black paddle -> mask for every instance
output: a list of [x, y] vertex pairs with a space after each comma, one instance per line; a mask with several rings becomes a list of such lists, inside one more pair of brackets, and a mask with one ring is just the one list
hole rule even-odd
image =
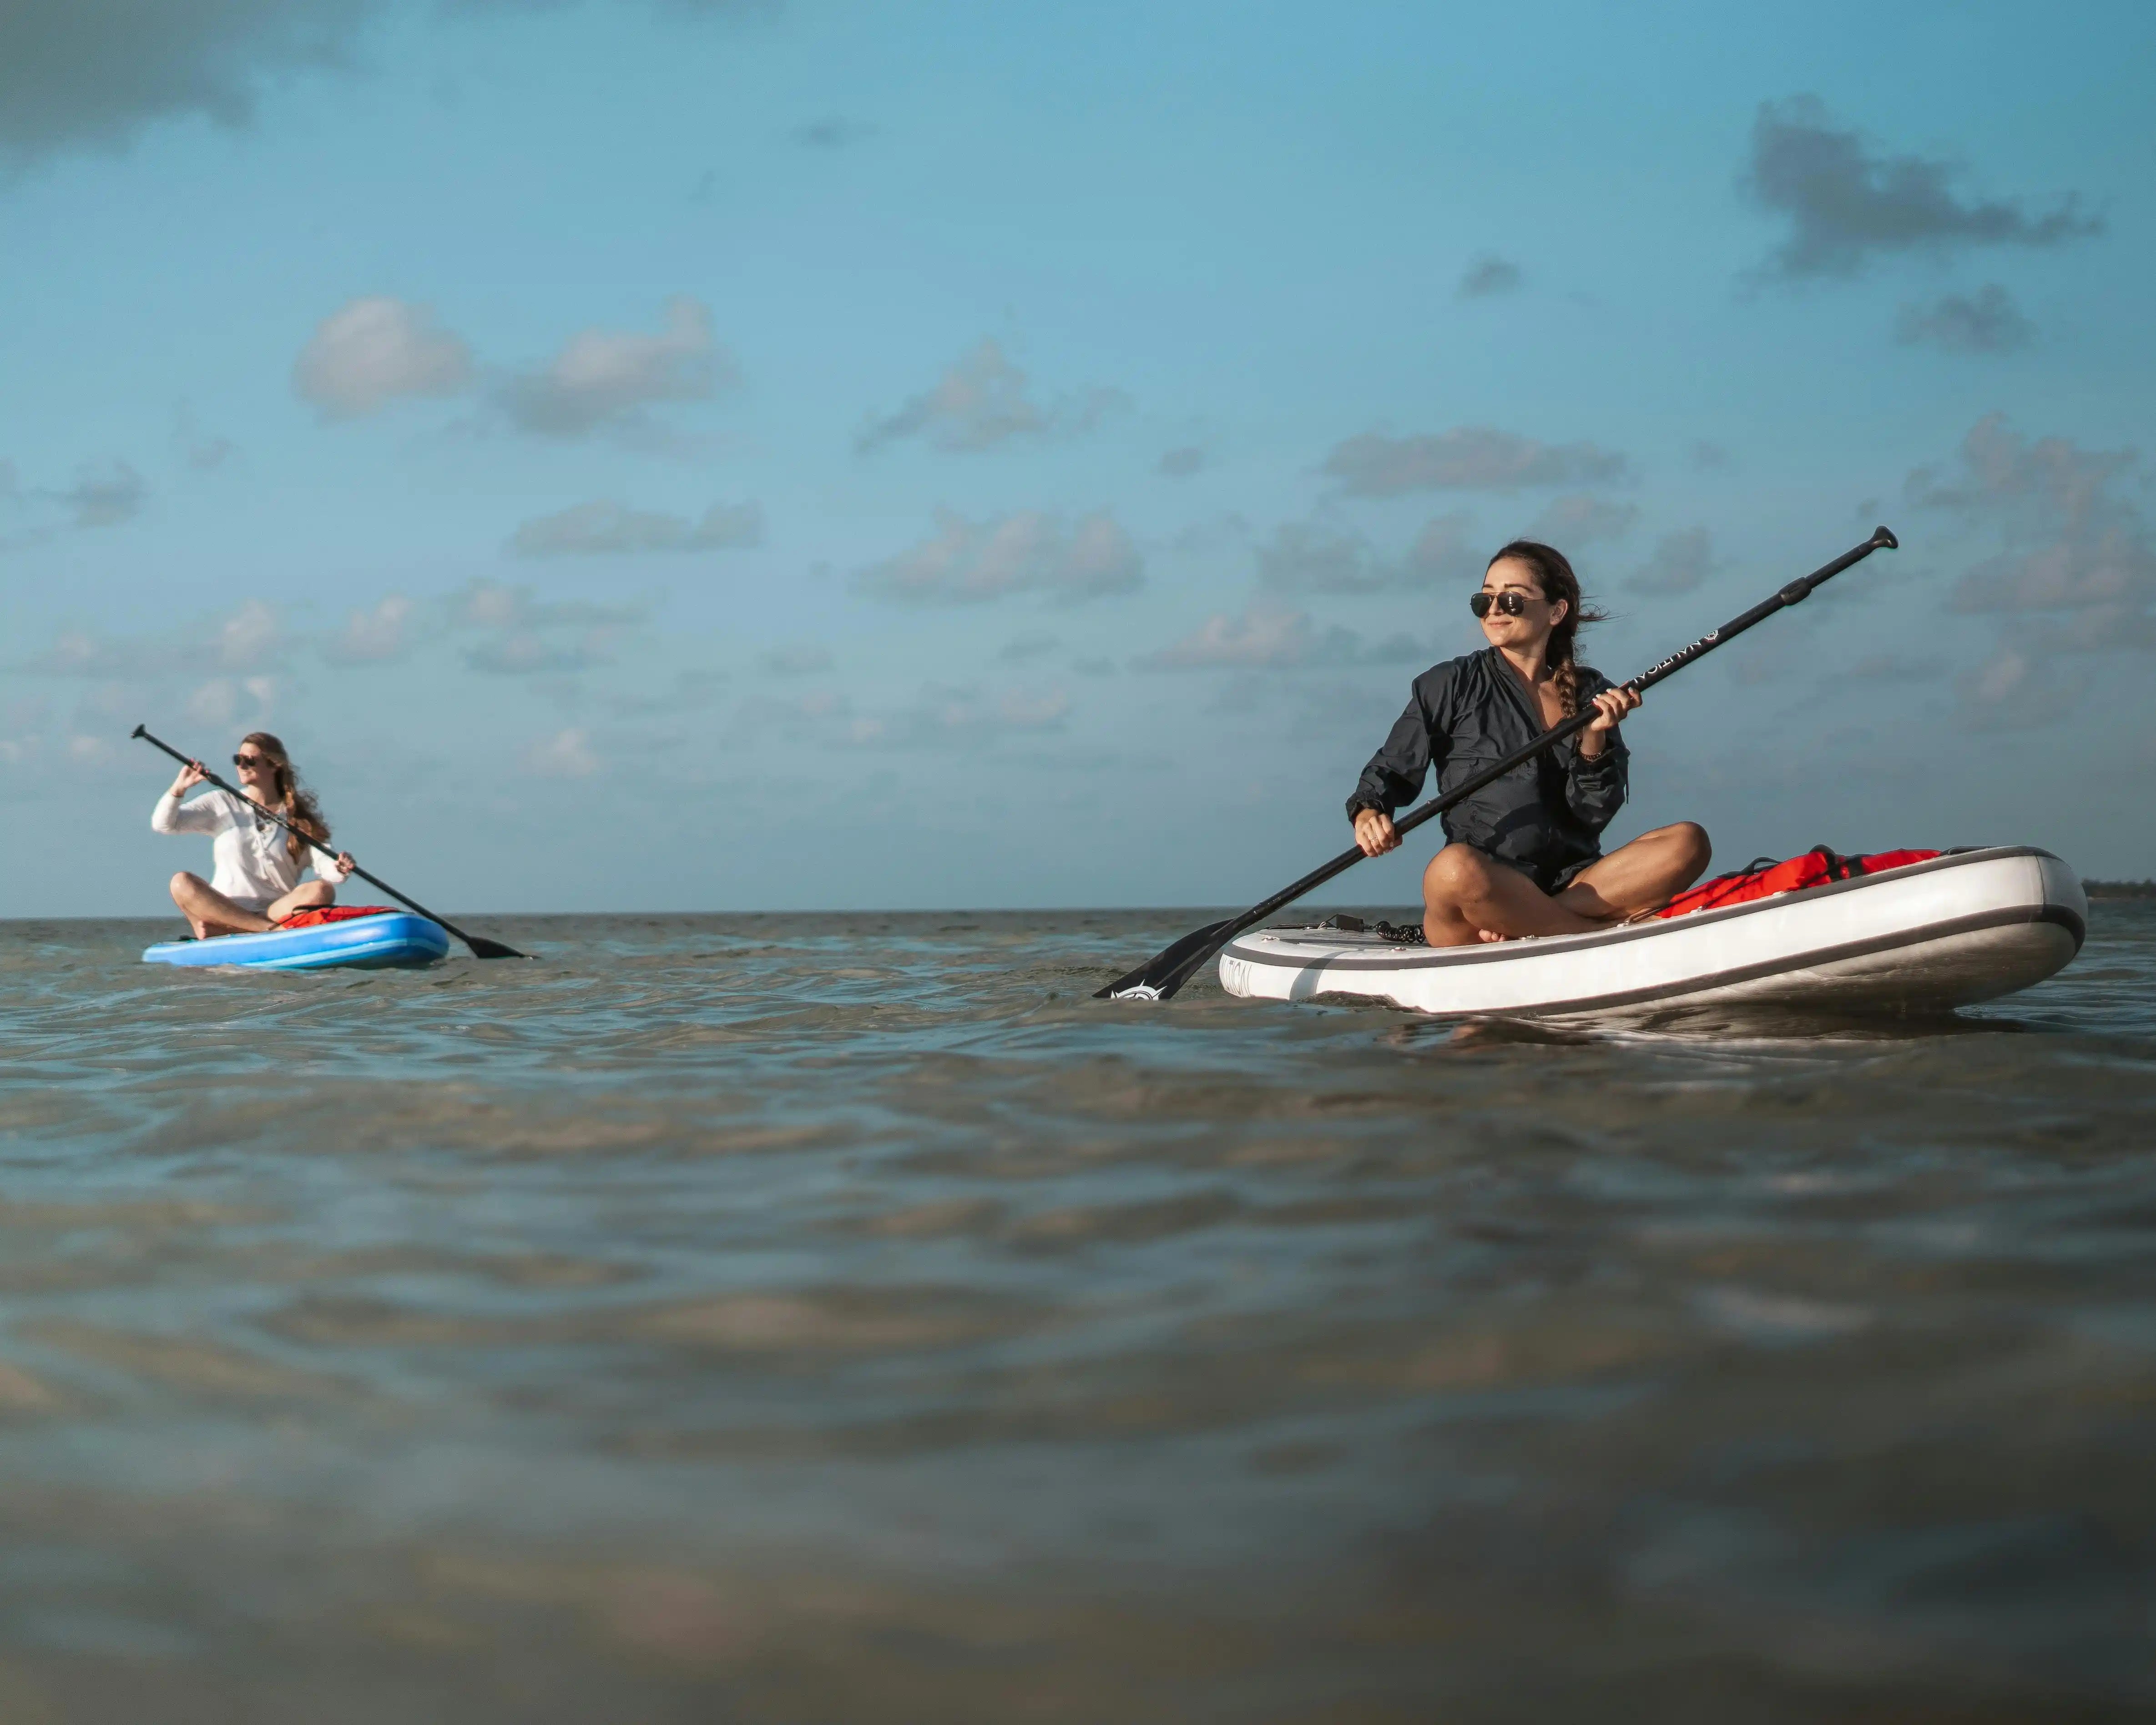
[[[1097, 991], [1093, 998], [1163, 1000], [1172, 998], [1227, 942], [1365, 858], [1358, 845], [1240, 916], [1193, 931], [1139, 967]], [[1630, 680], [1626, 688], [1642, 692], [1774, 613], [1804, 600], [1815, 588], [1881, 548], [1895, 549], [1899, 543], [1889, 529], [1881, 525], [1870, 539], [1810, 574], [1784, 587], [1775, 594]], [[1592, 723], [1598, 714], [1591, 706], [1450, 791], [1394, 819], [1394, 830], [1402, 834], [1460, 803], [1534, 757]]]
[[[530, 957], [506, 945], [468, 933], [364, 870], [355, 866], [352, 872], [415, 912], [435, 922], [465, 944], [475, 957], [481, 959], [522, 958]], [[204, 781], [249, 803], [255, 811], [314, 846], [318, 842], [292, 823], [247, 796], [213, 773], [204, 769]], [[195, 764], [192, 758], [178, 752], [138, 724], [131, 736], [144, 740], [184, 765]]]

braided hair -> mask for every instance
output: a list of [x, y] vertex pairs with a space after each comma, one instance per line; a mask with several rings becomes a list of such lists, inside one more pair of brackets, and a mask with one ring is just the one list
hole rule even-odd
[[[315, 845], [326, 845], [331, 831], [316, 797], [300, 784], [285, 745], [273, 734], [257, 731], [242, 738], [241, 748], [251, 746], [271, 761], [275, 768], [276, 800], [269, 805], [303, 830]], [[302, 863], [305, 845], [297, 833], [286, 835], [287, 855], [295, 865]]]
[[1548, 544], [1522, 539], [1508, 542], [1489, 559], [1489, 567], [1507, 560], [1517, 560], [1532, 569], [1546, 602], [1564, 601], [1565, 616], [1552, 628], [1547, 649], [1546, 667], [1553, 675], [1566, 718], [1575, 716], [1578, 710], [1578, 675], [1573, 649], [1578, 629], [1584, 624], [1605, 620], [1607, 614], [1585, 605], [1577, 576], [1565, 555]]

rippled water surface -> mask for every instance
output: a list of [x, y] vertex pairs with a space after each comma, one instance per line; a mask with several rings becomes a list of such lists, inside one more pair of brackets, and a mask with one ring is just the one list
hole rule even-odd
[[0, 1717], [11, 1720], [1324, 1720], [2101, 1717], [2156, 1704], [2156, 904], [2100, 901], [2082, 958], [2046, 987], [1955, 1022], [1883, 1032], [1753, 1024], [1677, 1034], [1447, 1029], [1379, 1009], [1238, 1003], [1204, 983], [1165, 1008], [1097, 1005], [1087, 992], [1194, 923], [1192, 914], [536, 919], [480, 926], [543, 961], [286, 978], [143, 967], [151, 923], [0, 924]]

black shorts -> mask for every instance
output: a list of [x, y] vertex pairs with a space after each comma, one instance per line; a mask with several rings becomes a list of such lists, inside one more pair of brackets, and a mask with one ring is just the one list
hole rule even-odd
[[1553, 896], [1563, 891], [1584, 871], [1603, 859], [1599, 856], [1589, 857], [1559, 865], [1532, 865], [1482, 851], [1491, 860], [1525, 874], [1545, 893]]

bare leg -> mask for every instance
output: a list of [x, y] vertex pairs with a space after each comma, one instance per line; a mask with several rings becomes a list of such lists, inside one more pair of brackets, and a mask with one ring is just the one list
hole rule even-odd
[[1681, 823], [1646, 834], [1589, 867], [1558, 896], [1546, 895], [1528, 875], [1464, 845], [1448, 845], [1432, 861], [1424, 874], [1425, 939], [1434, 947], [1473, 944], [1481, 940], [1585, 932], [1660, 906], [1703, 873], [1711, 855], [1707, 835], [1694, 823]]
[[274, 926], [265, 916], [237, 905], [192, 873], [181, 872], [171, 878], [170, 889], [172, 898], [190, 924], [198, 940], [228, 934], [265, 932]]
[[1566, 934], [1588, 931], [1599, 925], [1541, 890], [1528, 875], [1466, 845], [1453, 844], [1442, 850], [1424, 870], [1425, 939], [1433, 947], [1473, 944], [1485, 937], [1485, 932], [1498, 936]]
[[1653, 829], [1586, 868], [1558, 897], [1559, 904], [1598, 923], [1617, 921], [1660, 907], [1699, 878], [1707, 868], [1712, 854], [1707, 834], [1697, 823], [1683, 822]]
[[335, 901], [335, 889], [326, 882], [314, 880], [302, 883], [268, 906], [264, 914], [274, 924], [300, 910], [329, 906]]

